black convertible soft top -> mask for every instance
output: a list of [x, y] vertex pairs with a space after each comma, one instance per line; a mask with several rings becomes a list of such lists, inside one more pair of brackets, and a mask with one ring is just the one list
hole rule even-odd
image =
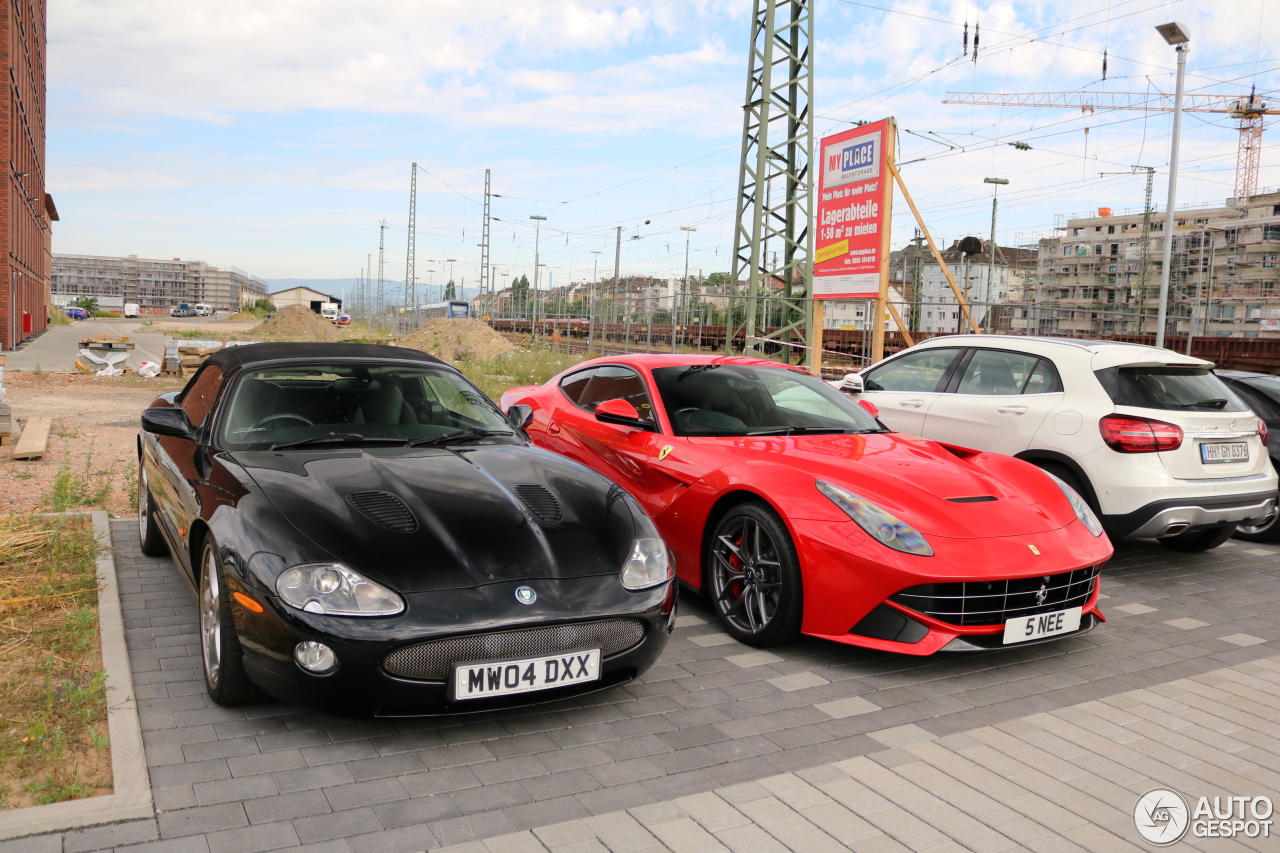
[[220, 366], [225, 370], [240, 366], [283, 360], [307, 359], [322, 360], [331, 358], [354, 359], [390, 359], [416, 361], [448, 366], [445, 362], [427, 353], [414, 349], [386, 345], [355, 343], [271, 342], [240, 345], [223, 348], [207, 357], [206, 363]]

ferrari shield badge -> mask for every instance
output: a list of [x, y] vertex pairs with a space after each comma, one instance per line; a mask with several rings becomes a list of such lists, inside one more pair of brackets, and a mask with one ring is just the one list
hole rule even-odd
[[515, 596], [518, 602], [524, 605], [531, 605], [536, 602], [537, 596], [536, 591], [527, 586], [520, 586], [515, 591]]
[[1028, 547], [1032, 553], [1036, 556], [1040, 556], [1041, 554], [1040, 550], [1033, 544], [1028, 543]]
[[672, 445], [664, 445], [660, 450], [658, 457], [659, 462], [663, 460], [673, 452], [674, 448]]

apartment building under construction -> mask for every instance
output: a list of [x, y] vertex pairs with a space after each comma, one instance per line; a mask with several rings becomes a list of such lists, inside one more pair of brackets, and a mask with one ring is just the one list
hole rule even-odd
[[[1027, 269], [1022, 304], [1012, 323], [1014, 330], [1076, 335], [1154, 334], [1158, 308], [1164, 233], [1164, 213], [1140, 210], [1117, 213], [1102, 207], [1095, 214], [1065, 217], [1055, 237], [1040, 240], [1032, 269]], [[1220, 206], [1187, 207], [1176, 211], [1171, 264], [1168, 333], [1201, 336], [1280, 338], [1280, 191], [1265, 191], [1240, 205], [1235, 198]]]
[[139, 304], [142, 313], [168, 314], [171, 307], [181, 302], [209, 304], [220, 310], [234, 310], [267, 295], [268, 287], [263, 280], [233, 267], [224, 270], [201, 261], [180, 260], [141, 259], [134, 255], [124, 257], [54, 254], [52, 260], [52, 301], [57, 305], [70, 304], [83, 297], [95, 298], [103, 309], [121, 309], [125, 303]]

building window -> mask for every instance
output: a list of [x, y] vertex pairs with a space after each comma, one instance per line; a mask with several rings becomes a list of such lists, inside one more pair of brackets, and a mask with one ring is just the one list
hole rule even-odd
[[1102, 244], [1095, 244], [1093, 248], [1093, 252], [1095, 256], [1102, 256]]
[[1230, 228], [1225, 231], [1226, 244], [1230, 245], [1238, 243], [1239, 229], [1235, 228]]
[[1106, 233], [1113, 234], [1115, 233], [1115, 227], [1114, 225], [1110, 225], [1109, 227], [1108, 225], [1108, 232]]
[[1119, 243], [1111, 243], [1110, 246], [1110, 254], [1114, 256], [1118, 254], [1119, 250]]
[[1263, 226], [1263, 235], [1262, 239], [1265, 241], [1280, 241], [1280, 224], [1271, 224]]
[[1109, 272], [1113, 273], [1117, 272], [1117, 266], [1115, 265], [1110, 265], [1109, 268]]

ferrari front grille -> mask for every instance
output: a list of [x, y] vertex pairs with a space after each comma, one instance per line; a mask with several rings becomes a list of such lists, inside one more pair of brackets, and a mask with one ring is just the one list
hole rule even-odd
[[516, 630], [465, 635], [420, 643], [397, 650], [384, 658], [383, 667], [391, 675], [405, 678], [438, 681], [447, 680], [455, 663], [491, 661], [540, 656], [590, 648], [599, 648], [604, 658], [634, 647], [644, 639], [645, 623], [632, 619], [610, 619]]
[[514, 490], [520, 499], [533, 514], [546, 524], [557, 524], [563, 519], [563, 509], [557, 497], [547, 487], [537, 484], [515, 485]]
[[363, 491], [350, 493], [346, 497], [347, 501], [360, 512], [382, 526], [397, 532], [412, 533], [418, 529], [418, 522], [409, 508], [397, 495], [380, 491]]
[[1003, 580], [922, 584], [901, 591], [891, 596], [889, 600], [915, 611], [947, 623], [959, 626], [980, 626], [999, 625], [1012, 618], [1082, 606], [1090, 600], [1095, 589], [1101, 566], [1090, 567], [1046, 576]]

